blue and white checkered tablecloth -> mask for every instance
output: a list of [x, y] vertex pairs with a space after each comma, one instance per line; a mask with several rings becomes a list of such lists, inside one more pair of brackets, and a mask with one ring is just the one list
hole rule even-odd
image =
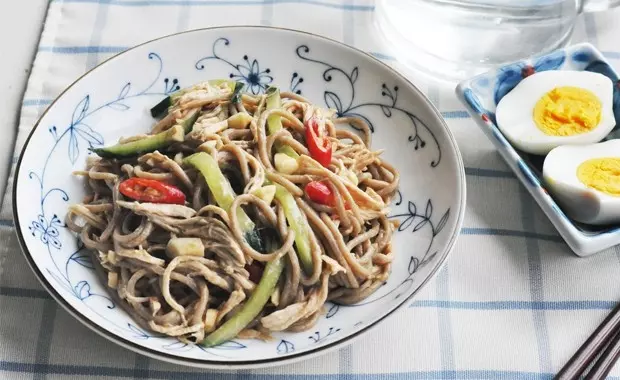
[[[411, 305], [355, 343], [335, 353], [288, 366], [245, 372], [215, 372], [182, 367], [155, 361], [118, 347], [87, 329], [61, 309], [40, 286], [19, 251], [11, 214], [11, 196], [5, 196], [0, 215], [0, 379], [72, 379], [115, 378], [160, 379], [376, 379], [451, 378], [468, 379], [509, 378], [528, 379], [551, 378], [620, 298], [620, 247], [583, 260], [574, 256], [453, 95], [452, 88], [438, 87], [410, 74], [411, 79], [424, 90], [443, 113], [456, 137], [465, 161], [468, 186], [468, 209], [463, 229], [448, 264]], [[288, 27], [324, 35], [358, 47], [403, 70], [383, 49], [373, 30], [373, 0], [184, 0], [52, 0], [23, 102], [15, 155], [20, 151], [28, 132], [51, 100], [80, 75], [111, 56], [141, 42], [183, 30], [234, 23]], [[589, 41], [601, 49], [615, 66], [620, 68], [619, 11], [581, 17], [576, 28], [575, 41]], [[620, 379], [620, 365], [611, 374]], [[6, 192], [12, 192], [12, 177]]]

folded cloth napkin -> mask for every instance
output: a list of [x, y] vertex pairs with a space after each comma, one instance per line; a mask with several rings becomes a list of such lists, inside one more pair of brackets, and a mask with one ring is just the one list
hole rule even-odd
[[[59, 307], [40, 286], [19, 251], [12, 220], [12, 177], [0, 213], [0, 375], [1, 379], [50, 378], [69, 379], [104, 378], [127, 378], [308, 379], [519, 378], [526, 379], [551, 378], [620, 298], [620, 249], [614, 248], [586, 259], [578, 259], [568, 248], [534, 202], [457, 101], [451, 88], [430, 84], [410, 73], [408, 74], [442, 112], [457, 139], [464, 158], [468, 189], [468, 210], [460, 238], [446, 266], [409, 306], [349, 346], [335, 353], [287, 366], [236, 373], [192, 369], [148, 359], [111, 343], [80, 324]], [[226, 1], [204, 0], [52, 0], [23, 103], [14, 161], [38, 117], [54, 98], [79, 76], [111, 56], [144, 41], [188, 29], [233, 24], [269, 25], [298, 29], [332, 37], [368, 52], [402, 70], [384, 49], [373, 28], [373, 0], [246, 0]], [[580, 18], [574, 41], [589, 41], [598, 46], [616, 67], [620, 62], [618, 11]], [[620, 376], [620, 365], [611, 375]]]

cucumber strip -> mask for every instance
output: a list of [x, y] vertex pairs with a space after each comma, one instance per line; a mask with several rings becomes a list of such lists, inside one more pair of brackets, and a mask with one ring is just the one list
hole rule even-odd
[[[292, 195], [284, 188], [276, 183], [276, 197], [283, 207], [286, 218], [289, 225], [295, 232], [295, 241], [296, 251], [302, 265], [304, 272], [309, 275], [313, 272], [313, 267], [310, 244], [309, 231], [309, 226], [305, 220]], [[280, 92], [277, 87], [269, 87], [266, 92], [267, 96], [266, 104], [268, 110], [281, 107]], [[272, 134], [277, 132], [283, 128], [280, 115], [271, 115], [267, 120], [268, 133]], [[276, 152], [285, 154], [293, 159], [297, 159], [300, 155], [289, 146], [276, 143]]]
[[309, 227], [292, 194], [282, 186], [278, 184], [275, 184], [276, 189], [275, 196], [282, 206], [288, 223], [295, 233], [295, 241], [296, 251], [302, 265], [303, 270], [309, 276], [313, 270], [313, 266], [309, 234]]
[[[185, 164], [193, 166], [202, 174], [218, 205], [228, 212], [236, 195], [230, 183], [221, 171], [216, 160], [208, 154], [203, 152], [198, 152], [184, 159]], [[257, 251], [261, 251], [263, 246], [261, 238], [256, 230], [255, 225], [241, 207], [237, 212], [237, 217], [245, 238], [250, 245]]]
[[130, 157], [159, 150], [168, 146], [175, 142], [183, 142], [185, 134], [182, 125], [176, 125], [171, 128], [154, 135], [149, 136], [142, 139], [125, 143], [120, 143], [112, 146], [100, 148], [89, 148], [91, 151], [104, 158], [119, 158]]
[[[271, 86], [267, 88], [266, 93], [267, 96], [266, 105], [267, 110], [270, 110], [280, 108], [281, 106], [280, 92], [278, 88]], [[276, 115], [270, 115], [267, 120], [267, 124], [268, 134], [272, 134], [275, 133], [283, 128], [280, 116]], [[280, 153], [283, 153], [295, 159], [296, 159], [300, 156], [294, 149], [287, 145], [279, 144], [281, 143], [276, 142], [275, 146], [277, 151]]]
[[180, 120], [179, 125], [181, 125], [183, 129], [185, 134], [191, 132], [193, 126], [198, 118], [200, 114], [200, 110], [197, 109], [193, 111], [182, 120]]
[[168, 96], [162, 100], [150, 109], [151, 117], [156, 118], [164, 116], [167, 112], [172, 103], [171, 97], [169, 96]]
[[236, 82], [235, 87], [234, 85], [233, 92], [231, 97], [231, 101], [234, 105], [235, 104], [239, 103], [241, 99], [241, 92], [244, 87], [244, 84], [240, 82]]
[[200, 344], [206, 347], [211, 347], [216, 346], [234, 338], [248, 325], [250, 324], [262, 310], [267, 303], [273, 292], [278, 282], [284, 267], [284, 260], [281, 258], [270, 261], [266, 265], [259, 283], [254, 290], [247, 301], [236, 314], [213, 332], [206, 337]]

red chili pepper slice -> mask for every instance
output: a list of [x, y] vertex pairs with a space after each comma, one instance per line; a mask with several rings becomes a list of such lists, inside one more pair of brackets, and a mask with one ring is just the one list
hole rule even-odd
[[305, 192], [309, 199], [317, 203], [325, 205], [332, 206], [335, 204], [335, 200], [334, 195], [329, 187], [324, 183], [320, 181], [313, 181], [308, 183], [305, 187]]
[[179, 204], [183, 205], [186, 199], [185, 194], [178, 188], [160, 181], [149, 179], [133, 177], [122, 182], [119, 186], [119, 191], [124, 195], [135, 200], [154, 203]]
[[326, 167], [331, 163], [332, 153], [332, 145], [328, 138], [327, 132], [324, 121], [315, 116], [313, 116], [306, 121], [305, 137], [309, 152], [311, 157], [321, 164], [322, 166]]
[[[325, 205], [334, 207], [336, 204], [335, 196], [332, 192], [330, 188], [326, 185], [324, 181], [313, 181], [308, 183], [305, 187], [305, 192], [308, 198], [314, 202]], [[350, 205], [348, 201], [344, 200], [344, 206], [347, 211], [351, 209]]]

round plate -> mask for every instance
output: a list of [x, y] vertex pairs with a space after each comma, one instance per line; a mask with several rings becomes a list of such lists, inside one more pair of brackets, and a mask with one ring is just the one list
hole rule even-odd
[[[29, 136], [18, 163], [13, 196], [15, 220], [21, 246], [32, 269], [51, 295], [76, 318], [99, 334], [132, 350], [159, 359], [186, 365], [215, 368], [243, 368], [283, 364], [344, 345], [404, 305], [437, 271], [446, 258], [459, 232], [465, 209], [465, 180], [463, 164], [455, 140], [438, 112], [418, 89], [394, 70], [363, 52], [326, 38], [290, 30], [260, 27], [229, 27], [198, 30], [166, 37], [143, 44], [116, 56], [84, 75], [60, 95], [45, 112]], [[336, 109], [340, 116], [352, 115], [364, 118], [374, 130], [372, 149], [385, 149], [383, 157], [401, 172], [400, 189], [391, 207], [390, 217], [401, 222], [393, 241], [396, 256], [388, 282], [364, 302], [351, 306], [326, 305], [326, 313], [310, 331], [297, 333], [275, 333], [273, 341], [237, 340], [209, 349], [183, 343], [141, 328], [108, 296], [107, 289], [96, 277], [88, 253], [63, 223], [69, 205], [80, 201], [86, 193], [82, 180], [71, 175], [72, 171], [84, 168], [89, 148], [116, 142], [119, 137], [148, 131], [153, 122], [148, 110], [166, 95], [178, 89], [204, 80], [223, 77], [232, 78], [245, 83], [248, 91], [258, 94], [270, 84], [300, 94], [321, 105]]]

